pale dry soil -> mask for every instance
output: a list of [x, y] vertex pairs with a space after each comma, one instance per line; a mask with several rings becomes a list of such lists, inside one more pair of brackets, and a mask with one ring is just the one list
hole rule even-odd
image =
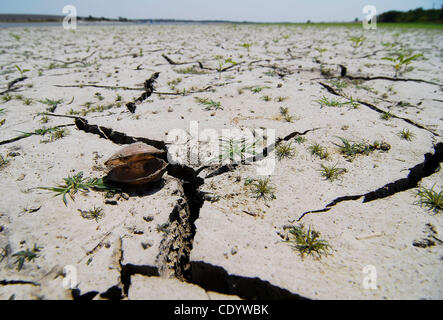
[[[416, 194], [419, 185], [441, 191], [442, 173], [438, 170], [442, 157], [442, 137], [443, 32], [434, 30], [335, 28], [288, 26], [208, 25], [79, 27], [75, 32], [58, 27], [0, 29], [0, 154], [5, 161], [0, 167], [0, 299], [413, 299], [442, 299], [443, 218], [418, 204]], [[270, 160], [272, 170], [260, 176], [260, 162], [219, 168], [217, 164], [186, 160], [182, 167], [170, 167], [161, 182], [125, 191], [108, 202], [103, 191], [78, 192], [64, 204], [61, 197], [37, 187], [56, 187], [63, 179], [83, 171], [84, 177], [102, 178], [107, 174], [103, 161], [129, 141], [77, 129], [72, 118], [41, 115], [49, 109], [53, 114], [83, 117], [88, 123], [124, 133], [129, 137], [157, 140], [172, 154], [171, 133], [178, 129], [186, 134], [185, 146], [191, 145], [192, 123], [198, 130], [213, 129], [222, 137], [224, 129], [267, 131], [269, 148], [264, 161]], [[330, 245], [329, 255], [301, 255], [287, 239], [287, 225], [311, 227]], [[378, 150], [349, 159], [339, 152], [340, 137], [356, 142], [383, 141], [391, 146], [387, 151]], [[381, 59], [396, 52], [424, 55], [411, 63], [407, 72], [394, 79], [393, 62]], [[273, 187], [274, 199], [254, 199], [250, 179], [268, 179]], [[159, 72], [154, 93], [129, 112], [125, 105], [143, 94], [143, 83], [155, 72]], [[293, 157], [278, 160], [274, 154], [272, 134], [293, 146]], [[65, 136], [38, 135], [22, 136], [26, 132], [66, 125]], [[347, 169], [336, 180], [327, 180], [321, 174], [321, 165]], [[32, 250], [35, 244], [40, 250], [19, 269], [17, 252]], [[351, 97], [356, 105], [322, 106], [315, 101], [324, 97], [346, 103]], [[326, 160], [311, 154], [309, 147], [316, 143], [328, 151]], [[101, 207], [103, 216], [87, 220], [80, 212]], [[220, 109], [206, 110], [196, 97], [220, 103]], [[362, 45], [354, 49], [351, 37], [365, 37]], [[413, 133], [411, 141], [402, 139], [400, 132], [406, 129]], [[197, 150], [202, 158], [208, 150], [203, 141]], [[340, 65], [347, 66], [347, 75], [340, 77]], [[395, 115], [382, 120], [382, 111]], [[285, 120], [280, 108], [288, 108]], [[370, 278], [374, 287], [364, 287]], [[46, 99], [58, 102], [48, 106]], [[418, 242], [431, 244], [417, 247]]]

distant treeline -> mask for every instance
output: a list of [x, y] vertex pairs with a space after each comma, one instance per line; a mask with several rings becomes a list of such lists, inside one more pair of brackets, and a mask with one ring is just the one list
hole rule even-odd
[[418, 8], [414, 10], [410, 10], [406, 12], [394, 11], [389, 11], [381, 14], [377, 16], [377, 21], [380, 22], [410, 23], [416, 22], [425, 23], [427, 22], [432, 23], [443, 23], [443, 5], [440, 9], [431, 9], [425, 10], [422, 8]]

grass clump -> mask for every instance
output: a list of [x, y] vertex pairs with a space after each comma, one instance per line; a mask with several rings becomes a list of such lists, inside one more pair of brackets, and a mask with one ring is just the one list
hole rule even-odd
[[38, 247], [35, 243], [34, 246], [31, 250], [29, 248], [25, 250], [20, 251], [12, 255], [13, 257], [17, 257], [17, 260], [13, 263], [17, 264], [17, 269], [19, 272], [22, 268], [25, 262], [26, 261], [30, 262], [34, 260], [34, 259], [38, 257], [37, 253], [40, 252], [41, 247]]
[[322, 107], [326, 106], [333, 107], [341, 107], [347, 105], [355, 109], [358, 107], [358, 103], [354, 102], [352, 98], [348, 101], [344, 102], [339, 101], [333, 98], [329, 99], [325, 96], [322, 96], [322, 97], [316, 100], [313, 101], [317, 103]]
[[214, 101], [207, 98], [203, 98], [195, 97], [195, 100], [199, 103], [205, 106], [204, 109], [205, 110], [214, 110], [223, 109], [220, 102]]
[[274, 193], [275, 191], [275, 187], [271, 185], [269, 177], [268, 179], [257, 179], [250, 183], [251, 188], [252, 188], [250, 192], [252, 197], [256, 199], [272, 200], [276, 199], [276, 197]]
[[97, 223], [98, 221], [98, 220], [103, 218], [104, 212], [103, 213], [103, 208], [99, 207], [94, 207], [93, 209], [87, 210], [82, 210], [78, 209], [82, 218], [89, 220], [95, 220]]
[[320, 233], [315, 230], [314, 231], [310, 225], [307, 231], [302, 223], [301, 225], [295, 226], [291, 226], [287, 227], [289, 233], [287, 242], [292, 243], [295, 250], [299, 251], [299, 252], [303, 260], [305, 255], [313, 255], [319, 259], [325, 254], [329, 254], [330, 246], [326, 240], [320, 239]]
[[294, 146], [293, 148], [291, 143], [281, 143], [277, 145], [275, 149], [276, 153], [276, 155], [279, 161], [286, 158], [293, 158], [295, 154], [295, 148]]
[[56, 128], [51, 134], [49, 139], [40, 141], [43, 143], [46, 143], [53, 142], [62, 138], [68, 135], [69, 131], [65, 128]]
[[435, 185], [433, 187], [429, 189], [424, 187], [422, 187], [417, 191], [417, 195], [420, 199], [418, 202], [420, 205], [425, 207], [429, 210], [437, 214], [441, 212], [443, 208], [443, 191], [440, 190], [439, 192], [433, 190]]
[[79, 191], [86, 193], [91, 189], [98, 190], [109, 190], [110, 188], [104, 184], [103, 179], [95, 178], [83, 178], [83, 172], [80, 172], [72, 176], [68, 176], [68, 178], [63, 178], [64, 182], [63, 184], [60, 184], [55, 187], [38, 187], [38, 189], [48, 190], [54, 192], [56, 192], [55, 196], [62, 195], [63, 201], [66, 207], [67, 205], [67, 200], [66, 196], [69, 195], [73, 201], [74, 199], [74, 195]]
[[5, 102], [7, 102], [11, 100], [12, 100], [12, 96], [10, 94], [6, 94], [2, 96], [2, 100]]
[[331, 166], [327, 166], [323, 164], [321, 164], [321, 168], [322, 168], [320, 171], [322, 176], [326, 178], [326, 180], [328, 180], [332, 181], [336, 179], [341, 175], [347, 172], [348, 171], [344, 168], [338, 168], [337, 165]]
[[409, 141], [411, 141], [415, 135], [413, 132], [406, 128], [401, 131], [400, 132], [399, 134], [402, 139]]
[[392, 147], [385, 142], [376, 141], [371, 144], [364, 142], [355, 143], [357, 142], [351, 142], [345, 138], [339, 137], [342, 143], [341, 145], [337, 144], [341, 153], [348, 157], [354, 157], [359, 154], [369, 155], [372, 151], [377, 150], [387, 151]]
[[320, 144], [316, 143], [313, 143], [308, 149], [310, 150], [311, 154], [312, 155], [317, 156], [321, 159], [326, 159], [330, 156], [329, 155], [328, 151], [323, 148]]
[[238, 163], [238, 160], [242, 160], [248, 155], [254, 152], [255, 143], [247, 143], [245, 139], [238, 139], [222, 137], [220, 140], [220, 148], [221, 152], [217, 160], [221, 163], [227, 159], [234, 163]]
[[388, 111], [387, 112], [383, 112], [381, 116], [379, 117], [384, 120], [390, 120], [388, 119], [392, 118], [393, 114]]
[[48, 112], [54, 112], [58, 105], [63, 102], [63, 99], [54, 100], [46, 98], [45, 100], [38, 100], [40, 103], [45, 104], [49, 106], [47, 109]]

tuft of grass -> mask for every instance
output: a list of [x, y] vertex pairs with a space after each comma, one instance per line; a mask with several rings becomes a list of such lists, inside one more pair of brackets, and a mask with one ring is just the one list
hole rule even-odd
[[305, 255], [313, 255], [320, 259], [324, 254], [328, 254], [331, 248], [327, 241], [320, 238], [320, 233], [309, 226], [308, 230], [306, 230], [303, 224], [295, 226], [290, 226], [287, 228], [289, 233], [289, 240], [285, 241], [292, 243], [294, 248], [298, 251], [303, 259]]
[[220, 145], [221, 153], [217, 160], [221, 163], [228, 158], [231, 162], [235, 163], [244, 158], [248, 155], [254, 152], [255, 143], [247, 143], [245, 139], [238, 139], [222, 137], [220, 139]]
[[333, 98], [329, 99], [325, 96], [322, 96], [322, 97], [316, 100], [313, 101], [317, 103], [321, 106], [321, 108], [325, 106], [334, 107], [350, 106], [350, 108], [357, 109], [358, 107], [358, 103], [354, 102], [355, 101], [351, 98], [350, 97], [349, 101], [343, 102], [337, 100]]
[[339, 90], [343, 89], [344, 88], [348, 87], [348, 83], [344, 81], [337, 80], [331, 79], [333, 80], [328, 80], [328, 84], [329, 83], [334, 87]]
[[98, 220], [103, 218], [104, 215], [103, 208], [99, 207], [94, 207], [93, 209], [87, 210], [88, 211], [78, 209], [82, 218], [90, 220], [95, 220], [97, 223], [98, 221]]
[[207, 98], [203, 98], [195, 97], [195, 100], [199, 103], [205, 106], [204, 109], [205, 110], [214, 110], [223, 109], [220, 102], [214, 101]]
[[388, 119], [392, 118], [393, 114], [388, 111], [387, 112], [383, 112], [383, 114], [379, 117], [384, 120], [390, 120]]
[[271, 185], [269, 177], [268, 179], [257, 179], [250, 183], [251, 188], [252, 188], [250, 192], [252, 197], [257, 199], [272, 200], [276, 199], [274, 192], [275, 192], [275, 187]]
[[272, 97], [268, 95], [265, 95], [261, 98], [266, 102], [268, 102], [272, 100]]
[[371, 146], [368, 144], [363, 142], [359, 143], [352, 143], [347, 140], [347, 139], [340, 137], [338, 138], [342, 141], [342, 145], [337, 145], [340, 149], [341, 153], [346, 155], [347, 156], [353, 157], [358, 154], [363, 154], [368, 155], [372, 150]]
[[294, 140], [296, 143], [301, 144], [305, 142], [306, 142], [306, 138], [302, 136], [298, 135], [300, 136], [295, 137]]
[[25, 98], [23, 101], [24, 104], [27, 105], [31, 105], [33, 102], [33, 100], [29, 98]]
[[25, 262], [26, 261], [30, 262], [39, 256], [37, 254], [42, 248], [37, 246], [35, 243], [34, 246], [30, 251], [28, 247], [28, 249], [17, 252], [11, 256], [16, 257], [17, 257], [17, 260], [13, 263], [17, 264], [17, 269], [19, 272], [22, 268]]
[[44, 127], [36, 130], [32, 132], [28, 132], [18, 131], [20, 132], [26, 137], [28, 137], [34, 135], [42, 135], [42, 136], [48, 133], [54, 132], [60, 129], [59, 127], [50, 127], [48, 128]]
[[48, 112], [54, 112], [58, 105], [63, 102], [63, 99], [54, 100], [46, 98], [45, 100], [38, 100], [40, 103], [45, 104], [50, 106], [47, 109]]
[[293, 148], [291, 143], [281, 143], [277, 145], [275, 149], [278, 160], [282, 161], [280, 160], [287, 158], [293, 158], [295, 154], [295, 148], [294, 146]]
[[12, 100], [12, 96], [10, 94], [6, 94], [2, 96], [2, 100], [5, 102], [7, 102], [11, 100]]
[[435, 185], [430, 189], [423, 187], [421, 187], [417, 192], [416, 196], [420, 197], [420, 200], [418, 202], [420, 205], [425, 207], [429, 210], [430, 210], [436, 214], [440, 213], [443, 209], [443, 191], [440, 190], [439, 192], [433, 190], [435, 186]]
[[399, 134], [402, 139], [409, 141], [411, 141], [415, 135], [413, 132], [406, 128], [401, 131], [400, 132]]
[[289, 97], [280, 96], [278, 97], [276, 97], [275, 100], [277, 102], [283, 102], [287, 100], [288, 98]]
[[310, 150], [312, 156], [313, 155], [320, 157], [320, 159], [325, 159], [329, 157], [329, 153], [323, 147], [317, 143], [313, 143], [308, 149]]
[[323, 164], [321, 164], [321, 168], [322, 168], [320, 171], [322, 176], [326, 178], [326, 180], [328, 180], [332, 181], [336, 179], [341, 175], [347, 172], [348, 171], [344, 168], [338, 168], [337, 165], [331, 166], [327, 166]]
[[40, 141], [44, 143], [53, 142], [62, 138], [68, 135], [69, 131], [67, 129], [63, 128], [57, 128], [56, 130], [52, 132], [50, 138], [47, 140]]
[[73, 201], [74, 200], [74, 196], [78, 191], [82, 191], [84, 193], [88, 192], [90, 189], [99, 190], [111, 190], [108, 186], [104, 184], [103, 179], [95, 178], [83, 178], [83, 172], [80, 172], [72, 176], [68, 176], [68, 178], [63, 178], [65, 184], [60, 184], [55, 187], [37, 187], [40, 189], [56, 192], [55, 196], [62, 195], [65, 206], [67, 206], [67, 200], [66, 196], [69, 195]]

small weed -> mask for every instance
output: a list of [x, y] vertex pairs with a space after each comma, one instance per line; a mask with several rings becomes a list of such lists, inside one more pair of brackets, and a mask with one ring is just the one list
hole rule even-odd
[[347, 139], [339, 137], [339, 138], [342, 142], [342, 145], [338, 145], [336, 144], [340, 149], [341, 153], [346, 155], [347, 156], [353, 157], [358, 154], [363, 154], [367, 155], [374, 149], [368, 144], [363, 142], [359, 143], [352, 143], [347, 140]]
[[50, 99], [46, 98], [45, 100], [38, 100], [40, 103], [45, 104], [51, 106], [46, 110], [49, 112], [54, 112], [58, 105], [63, 102], [63, 99], [55, 100]]
[[286, 107], [280, 107], [280, 113], [283, 117], [284, 116], [289, 114], [289, 109]]
[[348, 85], [348, 83], [344, 81], [336, 80], [329, 80], [328, 82], [337, 89], [341, 90], [342, 89], [347, 87]]
[[8, 94], [6, 94], [2, 96], [2, 100], [5, 102], [9, 102], [8, 101], [12, 100], [12, 96]]
[[17, 257], [17, 260], [13, 263], [17, 264], [17, 269], [19, 272], [22, 268], [25, 262], [26, 261], [30, 262], [39, 256], [37, 254], [42, 248], [37, 246], [35, 243], [33, 249], [29, 250], [29, 248], [25, 250], [20, 251], [12, 255], [13, 257]]
[[195, 97], [195, 100], [199, 103], [205, 106], [204, 110], [214, 110], [223, 109], [220, 102], [214, 101], [207, 98], [203, 98]]
[[275, 149], [278, 160], [281, 160], [287, 158], [293, 158], [295, 154], [295, 147], [292, 147], [291, 143], [281, 143], [277, 145]]
[[268, 95], [266, 95], [262, 97], [263, 100], [267, 102], [271, 101], [272, 99], [272, 97]]
[[310, 150], [311, 154], [317, 156], [321, 158], [319, 159], [326, 159], [329, 157], [329, 153], [321, 146], [317, 143], [313, 143], [308, 149]]
[[321, 164], [321, 168], [322, 168], [320, 171], [322, 176], [326, 178], [326, 180], [328, 180], [332, 181], [336, 179], [341, 175], [347, 172], [348, 171], [344, 168], [337, 168], [336, 165], [332, 166], [326, 166], [323, 164]]
[[406, 128], [401, 131], [400, 132], [399, 134], [402, 139], [409, 141], [411, 141], [415, 135], [413, 132]]
[[39, 121], [40, 121], [40, 123], [44, 124], [49, 122], [49, 118], [48, 116], [44, 116], [42, 117], [41, 117]]
[[95, 207], [92, 209], [87, 211], [78, 209], [82, 218], [90, 220], [95, 220], [97, 223], [98, 221], [98, 220], [103, 218], [104, 212], [103, 214], [103, 209], [100, 207]]
[[435, 185], [430, 189], [422, 187], [417, 191], [417, 195], [415, 195], [421, 198], [418, 202], [421, 206], [424, 206], [431, 210], [436, 214], [440, 213], [441, 210], [443, 210], [443, 191], [438, 192], [433, 190]]
[[333, 98], [329, 99], [325, 96], [323, 96], [319, 99], [313, 101], [317, 103], [322, 107], [326, 106], [333, 107], [341, 107], [347, 105], [348, 105], [352, 108], [356, 109], [358, 107], [358, 103], [354, 102], [352, 98], [348, 101], [347, 102], [343, 102], [336, 100]]
[[276, 97], [275, 100], [277, 102], [283, 102], [287, 100], [288, 98], [289, 97], [280, 96], [278, 97]]
[[228, 159], [232, 162], [236, 163], [244, 159], [248, 155], [252, 154], [254, 150], [255, 144], [247, 143], [245, 139], [238, 139], [221, 137], [220, 140], [220, 145], [221, 153], [217, 160], [221, 163]]
[[16, 69], [20, 72], [22, 78], [24, 75], [24, 73], [31, 71], [28, 69], [22, 69], [17, 65], [15, 65]]
[[391, 118], [392, 118], [393, 114], [388, 111], [387, 112], [383, 112], [383, 114], [379, 117], [382, 119], [387, 121], [388, 120]]
[[79, 172], [79, 173], [73, 176], [69, 176], [68, 178], [63, 178], [65, 184], [60, 184], [56, 187], [37, 187], [40, 189], [56, 192], [55, 196], [62, 195], [64, 204], [67, 206], [67, 200], [66, 195], [70, 196], [72, 200], [74, 200], [74, 196], [79, 190], [85, 193], [89, 191], [89, 189], [102, 190], [109, 190], [110, 188], [106, 185], [104, 183], [102, 179], [94, 178], [83, 178], [83, 172]]
[[40, 142], [44, 143], [53, 142], [60, 139], [64, 137], [69, 133], [67, 129], [63, 128], [57, 128], [56, 130], [52, 132], [50, 138], [47, 140], [43, 140]]
[[302, 136], [298, 135], [300, 136], [298, 136], [295, 138], [294, 139], [295, 142], [299, 144], [301, 144], [305, 142], [306, 142], [306, 138]]
[[258, 179], [251, 183], [251, 187], [252, 187], [251, 193], [252, 197], [258, 199], [271, 200], [276, 199], [274, 192], [275, 192], [275, 189], [270, 183], [269, 177], [268, 179]]
[[330, 249], [330, 246], [327, 241], [320, 239], [320, 232], [313, 230], [311, 226], [306, 231], [303, 224], [296, 226], [291, 226], [286, 229], [289, 229], [289, 238], [290, 238], [287, 242], [291, 242], [296, 250], [300, 252], [302, 259], [305, 255], [316, 254], [317, 258], [321, 258], [322, 255], [328, 253]]
[[60, 129], [59, 127], [48, 127], [50, 128], [42, 127], [44, 128], [37, 129], [33, 132], [26, 132], [18, 131], [20, 132], [26, 137], [28, 137], [34, 135], [40, 135], [42, 136], [48, 133], [51, 133], [56, 131]]
[[25, 98], [23, 101], [24, 104], [27, 105], [31, 105], [33, 102], [33, 100], [29, 98]]
[[15, 40], [20, 41], [21, 37], [21, 36], [11, 33], [10, 32], [10, 36], [14, 38]]
[[381, 59], [386, 60], [393, 62], [393, 66], [395, 70], [395, 77], [404, 73], [407, 71], [410, 71], [408, 67], [406, 67], [412, 63], [412, 62], [418, 58], [423, 57], [423, 54], [414, 54], [416, 55], [405, 56], [405, 54], [401, 53], [396, 53], [395, 56], [397, 57], [385, 57]]

